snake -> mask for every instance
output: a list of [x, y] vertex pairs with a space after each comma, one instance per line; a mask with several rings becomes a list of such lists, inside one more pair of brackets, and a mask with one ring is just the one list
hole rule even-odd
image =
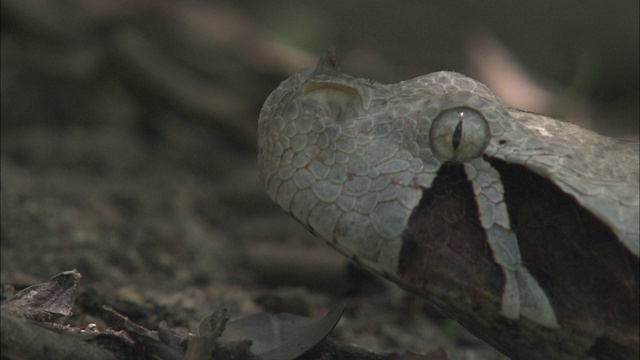
[[470, 332], [513, 359], [637, 359], [639, 351], [639, 144], [611, 138], [569, 123], [507, 106], [486, 85], [456, 72], [440, 71], [390, 85], [343, 74], [331, 50], [321, 56], [316, 68], [302, 71], [283, 81], [266, 99], [258, 120], [258, 173], [269, 197], [309, 231], [358, 264], [422, 298], [445, 315], [459, 322]]

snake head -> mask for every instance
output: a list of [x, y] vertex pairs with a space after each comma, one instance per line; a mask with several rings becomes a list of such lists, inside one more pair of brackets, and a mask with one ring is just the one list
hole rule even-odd
[[[388, 85], [349, 76], [340, 72], [332, 52], [328, 52], [320, 60], [315, 70], [308, 70], [294, 75], [282, 83], [267, 99], [259, 117], [258, 160], [259, 175], [272, 199], [309, 229], [346, 255], [389, 277], [396, 277], [403, 232], [411, 214], [421, 198], [422, 190], [429, 187], [441, 165], [449, 161], [460, 162], [479, 157], [489, 146], [490, 128], [483, 116], [471, 108], [486, 105], [488, 115], [495, 114], [495, 97], [482, 84], [458, 74], [445, 72], [428, 75], [410, 82]], [[453, 95], [448, 94], [452, 86], [462, 90]]]
[[[557, 358], [562, 353], [583, 355], [610, 340], [637, 349], [637, 300], [638, 216], [637, 153], [613, 140], [549, 118], [508, 108], [483, 84], [453, 72], [437, 72], [389, 86], [340, 73], [332, 53], [324, 55], [315, 70], [303, 71], [282, 82], [266, 101], [259, 118], [258, 171], [269, 196], [310, 231], [354, 261], [422, 297], [507, 353], [519, 355], [526, 348], [530, 358]], [[612, 311], [606, 296], [617, 292], [619, 312]], [[599, 272], [584, 264], [599, 264]]]

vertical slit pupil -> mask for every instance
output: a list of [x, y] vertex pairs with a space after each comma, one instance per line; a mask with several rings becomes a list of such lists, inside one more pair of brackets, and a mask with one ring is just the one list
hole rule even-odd
[[452, 144], [454, 151], [455, 149], [456, 151], [460, 144], [462, 133], [462, 121], [459, 121], [456, 127], [452, 136]]

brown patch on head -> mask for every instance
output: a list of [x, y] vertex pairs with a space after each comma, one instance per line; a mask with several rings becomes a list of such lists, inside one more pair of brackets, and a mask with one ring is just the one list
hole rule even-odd
[[518, 165], [509, 165], [500, 160], [488, 159], [499, 172], [505, 189], [505, 198], [512, 228], [517, 234], [523, 264], [538, 281], [549, 297], [555, 309], [561, 325], [579, 329], [595, 335], [604, 333], [605, 337], [630, 345], [638, 346], [639, 301], [638, 290], [638, 259], [625, 248], [612, 231], [593, 215], [579, 205], [574, 198], [562, 192], [551, 182]]
[[400, 256], [398, 273], [401, 277], [413, 285], [414, 289], [425, 294], [434, 292], [459, 296], [481, 306], [485, 309], [499, 309], [504, 280], [500, 267], [494, 262], [492, 254], [486, 240], [485, 230], [480, 225], [477, 206], [471, 183], [467, 180], [462, 164], [448, 164], [442, 166], [430, 189], [425, 190], [420, 203], [411, 216], [407, 228], [403, 234], [403, 245]]

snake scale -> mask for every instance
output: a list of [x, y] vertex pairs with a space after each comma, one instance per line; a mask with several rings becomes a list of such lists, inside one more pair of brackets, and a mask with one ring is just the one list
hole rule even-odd
[[258, 160], [259, 175], [270, 197], [314, 234], [357, 263], [421, 297], [503, 353], [515, 359], [637, 359], [639, 346], [639, 297], [638, 274], [639, 230], [639, 167], [638, 144], [609, 138], [568, 123], [507, 107], [484, 84], [454, 72], [438, 72], [390, 85], [341, 74], [332, 52], [325, 53], [315, 69], [304, 71], [287, 78], [267, 99], [259, 117]]

